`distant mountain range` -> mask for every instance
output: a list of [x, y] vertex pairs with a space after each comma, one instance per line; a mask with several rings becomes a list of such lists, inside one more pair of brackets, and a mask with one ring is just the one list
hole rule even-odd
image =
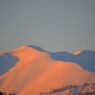
[[95, 52], [90, 50], [83, 50], [85, 51], [81, 51], [80, 54], [75, 55], [75, 54], [70, 53], [66, 52], [62, 52], [50, 53], [50, 56], [54, 59], [64, 61], [70, 62], [74, 62], [74, 63], [78, 64], [83, 67], [83, 68], [92, 72], [95, 72]]
[[[49, 91], [55, 88], [59, 88], [63, 86], [70, 85], [82, 85], [85, 83], [90, 83], [95, 82], [95, 52], [90, 50], [79, 51], [79, 52], [72, 54], [74, 53], [62, 52], [56, 52], [54, 53], [46, 51], [43, 49], [37, 46], [27, 45], [11, 50], [12, 51], [2, 52], [0, 54], [0, 91], [2, 91], [8, 93], [13, 92], [17, 94], [18, 95], [39, 95], [38, 93], [42, 92]], [[47, 94], [43, 94], [41, 95], [45, 95]], [[67, 94], [63, 94], [61, 95], [65, 95]], [[49, 95], [48, 93], [47, 95]]]

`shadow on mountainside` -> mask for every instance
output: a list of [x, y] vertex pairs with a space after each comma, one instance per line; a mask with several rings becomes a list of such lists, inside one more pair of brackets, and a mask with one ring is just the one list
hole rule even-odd
[[12, 67], [16, 64], [19, 59], [11, 54], [9, 53], [5, 53], [2, 55], [0, 55], [0, 75], [6, 72]]
[[87, 51], [82, 51], [80, 54], [76, 55], [66, 52], [62, 52], [50, 53], [49, 51], [50, 56], [54, 59], [64, 61], [73, 62], [78, 64], [83, 67], [83, 68], [92, 72], [95, 72], [95, 52], [93, 51], [89, 51], [91, 50]]

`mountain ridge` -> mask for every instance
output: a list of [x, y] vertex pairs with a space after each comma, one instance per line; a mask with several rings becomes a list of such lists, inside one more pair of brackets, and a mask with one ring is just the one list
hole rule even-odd
[[[95, 51], [89, 50], [78, 51], [78, 53], [77, 54], [73, 53], [65, 52], [51, 52], [47, 51], [42, 48], [38, 46], [32, 45], [26, 45], [19, 47], [15, 49], [8, 51], [6, 51], [0, 54], [0, 64], [1, 62], [0, 67], [0, 75], [4, 73], [10, 69], [11, 67], [20, 62], [17, 62], [21, 60], [20, 57], [25, 59], [22, 60], [30, 59], [29, 58], [29, 56], [32, 60], [32, 58], [34, 59], [38, 56], [40, 56], [39, 53], [42, 55], [46, 54], [52, 58], [52, 59], [57, 60], [69, 62], [73, 62], [80, 65], [81, 66], [85, 69], [92, 72], [95, 72], [95, 63], [94, 65], [95, 61]], [[26, 59], [25, 58], [24, 56], [25, 54], [28, 55]], [[4, 68], [6, 64], [6, 68], [4, 70]], [[7, 60], [9, 63], [6, 63]], [[15, 60], [14, 62], [11, 60]], [[25, 63], [24, 61], [23, 63]], [[3, 67], [3, 71], [2, 69]]]
[[[92, 70], [95, 70], [92, 68], [95, 68], [94, 61], [94, 51], [85, 51], [79, 52], [76, 54], [65, 52], [60, 52], [54, 53], [46, 51], [43, 49], [37, 46], [26, 46], [28, 45], [17, 48], [7, 52], [0, 55], [0, 60], [1, 64], [4, 64], [3, 68], [2, 66], [0, 68], [2, 68], [4, 69], [4, 66], [7, 66], [11, 65], [11, 67], [7, 67], [7, 71], [0, 75], [0, 90], [7, 93], [14, 92], [19, 95], [29, 95], [33, 94], [34, 95], [39, 95], [38, 93], [52, 89], [56, 88], [60, 88], [63, 84], [64, 86], [69, 85], [81, 85], [85, 83], [95, 82], [95, 73], [87, 69], [86, 66], [88, 67]], [[82, 64], [86, 65], [83, 68]], [[88, 64], [90, 65], [88, 66], [87, 64]], [[89, 62], [87, 63], [85, 62]], [[6, 71], [6, 68], [5, 69]]]

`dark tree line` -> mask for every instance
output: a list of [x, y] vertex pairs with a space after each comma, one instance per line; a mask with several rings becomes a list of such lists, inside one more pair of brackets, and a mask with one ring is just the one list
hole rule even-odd
[[4, 92], [0, 91], [0, 95], [17, 95], [14, 93], [10, 93], [8, 94]]
[[95, 91], [93, 92], [87, 92], [83, 94], [80, 94], [80, 93], [77, 95], [95, 95]]
[[[62, 86], [62, 87], [50, 89], [49, 91], [44, 91], [39, 93], [39, 95], [57, 95], [55, 94], [61, 95], [62, 92], [62, 94], [63, 95], [64, 92], [67, 91], [69, 92], [67, 92], [68, 94], [66, 95], [73, 95], [71, 94], [75, 91], [78, 91], [76, 92], [77, 94], [78, 95], [95, 95], [95, 83], [85, 83], [85, 84], [78, 86], [80, 85], [74, 85], [76, 84], [72, 85]], [[18, 95], [14, 93], [8, 93], [0, 91], [0, 95]], [[77, 89], [78, 90], [76, 90], [76, 89]], [[30, 95], [31, 95], [31, 94], [30, 93]]]
[[59, 93], [64, 93], [64, 91], [69, 90], [71, 91], [66, 95], [72, 95], [73, 91], [72, 89], [77, 89], [75, 88], [79, 89], [77, 91], [77, 95], [95, 95], [95, 83], [85, 83], [85, 84], [78, 86], [80, 85], [69, 85], [58, 88], [52, 89], [52, 90], [48, 92], [49, 91], [45, 92], [47, 91], [43, 92], [42, 92], [38, 95], [52, 95], [59, 94], [62, 95]]

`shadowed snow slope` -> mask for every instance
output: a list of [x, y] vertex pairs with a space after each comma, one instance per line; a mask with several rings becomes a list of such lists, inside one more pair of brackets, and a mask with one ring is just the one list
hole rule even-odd
[[0, 75], [1, 75], [6, 72], [12, 67], [19, 61], [19, 59], [11, 54], [5, 53], [1, 55], [0, 56]]
[[75, 54], [70, 53], [66, 52], [63, 52], [51, 53], [50, 54], [53, 59], [64, 61], [77, 63], [78, 64], [84, 68], [85, 69], [90, 71], [95, 72], [95, 52], [93, 51], [86, 50], [84, 51], [79, 52], [81, 53]]

